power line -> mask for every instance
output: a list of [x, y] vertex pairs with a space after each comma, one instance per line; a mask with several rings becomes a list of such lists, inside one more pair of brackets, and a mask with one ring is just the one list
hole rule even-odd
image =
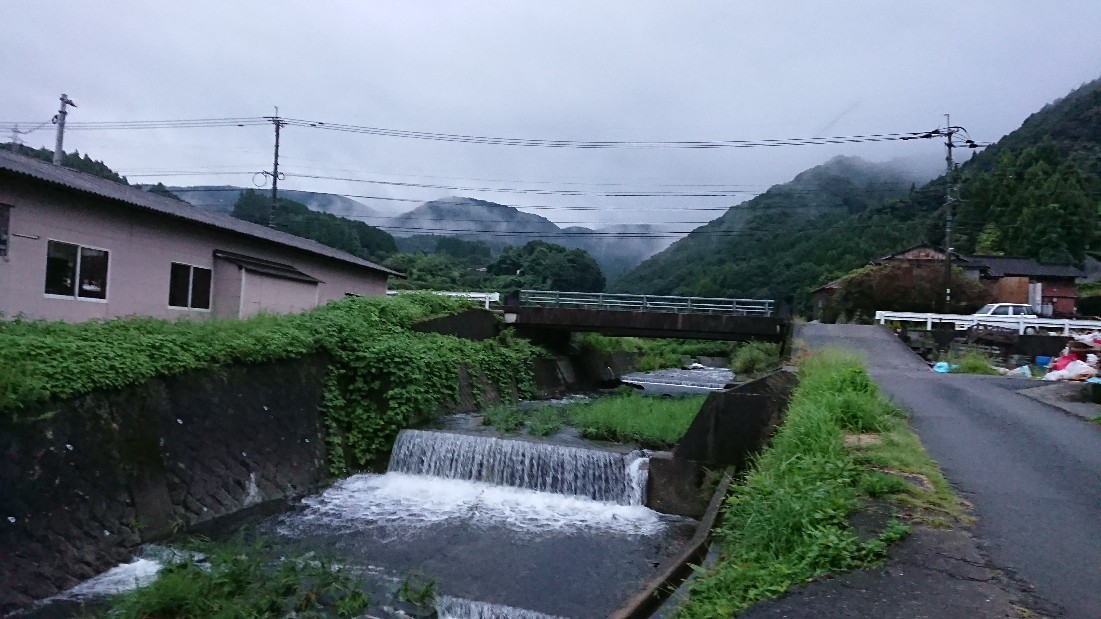
[[[583, 140], [501, 137], [406, 130], [301, 119], [279, 117], [278, 121], [290, 126], [347, 133], [422, 140], [505, 146], [588, 149], [704, 149], [747, 148], [883, 142], [931, 138], [938, 135], [935, 130], [897, 133], [880, 133], [840, 136], [749, 140], [737, 139], [707, 140]], [[275, 121], [276, 117], [236, 117], [220, 118], [126, 121], [88, 121], [70, 124], [69, 129], [88, 131], [123, 130], [178, 129], [245, 127], [265, 125]], [[19, 123], [9, 121], [0, 123], [0, 128], [8, 129]]]

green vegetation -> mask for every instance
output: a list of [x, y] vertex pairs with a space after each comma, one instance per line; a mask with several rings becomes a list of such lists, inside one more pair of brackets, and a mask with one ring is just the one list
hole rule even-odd
[[[716, 564], [692, 582], [688, 598], [678, 612], [678, 617], [729, 617], [761, 599], [781, 594], [791, 587], [825, 574], [870, 565], [883, 558], [887, 545], [905, 536], [909, 528], [895, 519], [874, 539], [861, 542], [848, 523], [848, 515], [861, 506], [861, 497], [914, 496], [932, 507], [950, 503], [950, 494], [934, 466], [901, 418], [898, 409], [886, 399], [868, 377], [859, 358], [845, 351], [828, 350], [802, 358], [799, 383], [790, 402], [784, 423], [742, 484], [733, 487], [724, 507], [723, 522], [718, 533], [723, 552]], [[898, 473], [921, 473], [937, 488], [933, 492], [898, 482]], [[864, 447], [845, 448], [845, 433], [881, 432]], [[861, 465], [883, 466], [879, 472], [866, 471]]]
[[419, 574], [409, 574], [403, 580], [397, 594], [399, 600], [419, 606], [424, 606], [434, 602], [436, 594], [436, 581]]
[[795, 293], [795, 309], [804, 310], [809, 306], [809, 290], [875, 258], [920, 241], [928, 221], [919, 216], [937, 208], [935, 199], [920, 208], [899, 203], [900, 198], [925, 195], [910, 187], [912, 178], [886, 166], [867, 163], [858, 159], [841, 157], [801, 173], [789, 183], [774, 186], [764, 193], [732, 208], [719, 218], [703, 226], [646, 261], [611, 286], [611, 291], [673, 295], [785, 299]]
[[962, 353], [949, 355], [947, 360], [953, 373], [959, 373], [978, 374], [985, 375], [996, 375], [997, 373], [992, 366], [998, 365], [996, 361], [985, 355], [979, 352], [973, 351], [966, 351]]
[[[125, 185], [129, 184], [126, 178], [120, 175], [111, 169], [102, 161], [92, 159], [86, 154], [82, 156], [77, 150], [71, 153], [63, 152], [62, 161], [62, 166], [119, 183]], [[23, 145], [18, 145], [16, 150], [18, 154], [35, 158], [47, 162], [52, 162], [53, 150], [44, 148], [33, 149]], [[6, 150], [11, 144], [3, 146]]]
[[201, 563], [194, 555], [163, 568], [150, 585], [113, 597], [110, 601], [109, 617], [122, 619], [160, 617], [183, 619], [292, 616], [301, 617], [346, 617], [361, 616], [370, 601], [361, 590], [359, 581], [346, 570], [308, 556], [286, 557], [260, 544], [245, 545], [238, 543], [222, 544], [200, 543], [195, 546], [206, 558]]
[[482, 242], [473, 242], [445, 237], [420, 236], [401, 240], [400, 245], [415, 250], [411, 253], [395, 255], [385, 262], [386, 266], [407, 274], [407, 280], [394, 282], [396, 287], [407, 289], [465, 290], [509, 292], [518, 289], [539, 289], [598, 292], [604, 289], [605, 278], [595, 260], [582, 249], [569, 250], [561, 246], [541, 241], [532, 241], [520, 247], [506, 247], [496, 259], [488, 258], [489, 246]]
[[697, 414], [705, 398], [701, 396], [681, 398], [662, 398], [638, 395], [630, 389], [616, 395], [566, 406], [544, 406], [523, 409], [506, 405], [491, 407], [484, 411], [483, 424], [492, 426], [498, 431], [506, 434], [524, 431], [533, 436], [550, 436], [568, 425], [576, 427], [585, 438], [637, 444], [647, 448], [663, 449], [671, 447], [678, 442]]
[[573, 335], [573, 344], [584, 350], [589, 350], [602, 353], [628, 353], [640, 355], [636, 363], [636, 368], [640, 371], [646, 371], [681, 366], [685, 357], [698, 357], [703, 356], [732, 358], [740, 348], [751, 345], [732, 342], [703, 340], [667, 339], [652, 339], [632, 337], [610, 337], [592, 333], [583, 333]]
[[705, 398], [701, 396], [678, 398], [656, 398], [632, 393], [600, 399], [587, 403], [571, 405], [568, 412], [571, 424], [578, 428], [584, 437], [628, 443], [637, 443], [643, 447], [661, 449], [669, 448], [679, 441], [699, 411]]
[[540, 351], [523, 340], [505, 336], [496, 341], [473, 342], [449, 336], [417, 333], [408, 329], [416, 320], [451, 313], [470, 306], [466, 302], [428, 294], [413, 294], [392, 298], [351, 298], [309, 312], [282, 316], [261, 315], [247, 320], [167, 321], [152, 319], [123, 319], [75, 324], [17, 320], [0, 322], [0, 412], [10, 419], [26, 421], [46, 399], [64, 399], [99, 390], [124, 388], [153, 378], [235, 363], [265, 363], [321, 351], [331, 358], [322, 408], [325, 415], [331, 471], [336, 474], [367, 467], [390, 445], [398, 430], [419, 419], [427, 418], [458, 396], [457, 372], [465, 365], [473, 375], [484, 375], [500, 393], [509, 393], [514, 383], [525, 398], [535, 394], [532, 365]]
[[735, 349], [731, 358], [731, 369], [738, 375], [753, 375], [773, 369], [780, 365], [780, 343], [754, 341], [740, 345]]
[[495, 260], [487, 266], [487, 275], [500, 277], [498, 289], [528, 289], [591, 292], [600, 292], [604, 290], [606, 282], [604, 275], [595, 260], [585, 250], [575, 249], [570, 250], [558, 245], [541, 241], [530, 241], [521, 247], [505, 247]]
[[[878, 485], [882, 490], [879, 495], [867, 493], [871, 496], [891, 495], [892, 500], [908, 507], [911, 522], [943, 527], [956, 522], [970, 523], [971, 518], [965, 514], [961, 501], [957, 498], [935, 462], [930, 459], [917, 437], [902, 418], [891, 415], [885, 418], [883, 428], [877, 436], [877, 440], [851, 446], [849, 450], [857, 463], [871, 469], [865, 474], [887, 479]], [[903, 477], [916, 480], [918, 484], [902, 481]], [[865, 484], [877, 484], [866, 479]]]
[[[861, 267], [838, 279], [838, 288], [822, 317], [824, 322], [848, 321], [869, 322], [874, 318], [876, 311], [888, 308], [895, 311], [936, 312], [942, 309], [944, 285], [944, 272], [940, 265], [932, 268], [895, 263]], [[970, 314], [988, 302], [990, 298], [990, 290], [979, 281], [964, 274], [961, 269], [954, 268], [951, 277], [952, 302], [947, 311], [951, 313]]]
[[[326, 213], [312, 211], [304, 204], [288, 199], [280, 199], [277, 204], [272, 222], [275, 229], [312, 240], [367, 260], [381, 261], [397, 252], [397, 247], [392, 236], [384, 231], [360, 221], [352, 220]], [[241, 193], [231, 212], [234, 217], [266, 226], [272, 217], [270, 197], [251, 189]]]

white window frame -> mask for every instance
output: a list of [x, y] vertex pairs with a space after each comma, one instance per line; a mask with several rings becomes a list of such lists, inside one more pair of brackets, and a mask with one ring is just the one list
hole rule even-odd
[[77, 248], [77, 257], [75, 267], [75, 277], [79, 279], [82, 256], [81, 250], [85, 248], [98, 251], [104, 251], [107, 255], [107, 275], [105, 279], [105, 284], [104, 299], [99, 299], [79, 296], [79, 281], [76, 282], [73, 295], [60, 295], [47, 293], [43, 293], [44, 298], [64, 300], [74, 300], [86, 302], [101, 303], [107, 303], [110, 297], [110, 282], [112, 270], [111, 265], [111, 257], [113, 251], [105, 248], [52, 238], [47, 238], [46, 251], [48, 260], [49, 252], [49, 243], [53, 242], [76, 246]]
[[[201, 312], [211, 312], [213, 307], [214, 287], [213, 269], [208, 266], [192, 264], [186, 262], [170, 261], [169, 286], [171, 291], [171, 265], [189, 266], [188, 295], [187, 306], [177, 306], [169, 304], [167, 308], [171, 310]], [[211, 272], [208, 303], [209, 307], [205, 308], [191, 308], [192, 300], [194, 271], [197, 267]]]

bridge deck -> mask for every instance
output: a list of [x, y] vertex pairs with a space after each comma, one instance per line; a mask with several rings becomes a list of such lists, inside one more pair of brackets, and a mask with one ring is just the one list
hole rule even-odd
[[624, 336], [738, 341], [756, 339], [781, 341], [786, 337], [790, 327], [790, 322], [771, 316], [752, 316], [721, 314], [680, 314], [653, 312], [513, 306], [505, 308], [505, 321], [518, 327], [550, 331], [595, 332], [611, 336]]

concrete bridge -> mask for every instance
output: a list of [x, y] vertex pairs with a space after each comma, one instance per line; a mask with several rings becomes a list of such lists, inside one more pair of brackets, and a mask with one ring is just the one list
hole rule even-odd
[[791, 319], [779, 316], [773, 300], [710, 298], [524, 290], [507, 298], [503, 307], [506, 323], [514, 325], [526, 334], [562, 332], [593, 332], [611, 336], [624, 336], [738, 341], [753, 340], [785, 341], [790, 331]]

